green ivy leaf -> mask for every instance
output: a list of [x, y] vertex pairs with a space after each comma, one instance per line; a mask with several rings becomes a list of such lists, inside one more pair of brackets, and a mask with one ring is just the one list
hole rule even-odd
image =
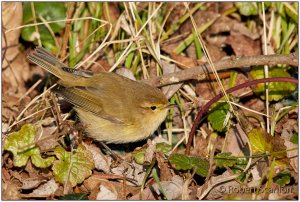
[[[38, 17], [43, 17], [47, 21], [64, 20], [66, 17], [66, 10], [64, 2], [34, 2], [33, 5], [34, 5], [35, 13], [37, 17], [37, 22], [43, 22]], [[21, 36], [23, 40], [32, 42], [36, 42], [37, 37], [41, 39], [43, 46], [47, 47], [50, 50], [56, 49], [54, 40], [48, 28], [44, 25], [38, 25], [38, 29], [40, 36], [37, 36], [36, 30], [34, 26], [28, 27], [24, 27], [22, 30]], [[23, 22], [25, 25], [34, 23], [32, 12], [31, 3], [33, 2], [23, 2]], [[65, 22], [58, 22], [56, 23], [49, 23], [51, 30], [55, 33], [59, 33], [65, 26]]]
[[208, 120], [211, 124], [213, 128], [214, 129], [220, 132], [224, 131], [226, 129], [226, 125], [224, 125], [224, 123], [226, 119], [227, 113], [229, 113], [229, 105], [226, 103], [219, 103], [209, 112], [208, 119]]
[[144, 158], [146, 149], [144, 148], [139, 148], [141, 149], [137, 149], [132, 152], [132, 156], [137, 164], [143, 165], [144, 163]]
[[259, 128], [255, 128], [248, 134], [251, 145], [252, 148], [254, 153], [256, 153], [261, 152], [259, 153], [271, 152], [272, 148], [272, 145], [270, 141], [270, 137], [268, 137], [268, 135], [263, 129]]
[[[65, 3], [63, 2], [34, 2], [34, 7], [37, 18], [42, 17], [47, 21], [64, 20], [66, 17], [66, 12]], [[31, 4], [31, 2], [23, 2], [23, 22], [26, 24], [32, 23], [34, 21], [32, 13]], [[62, 30], [65, 26], [65, 22], [61, 21], [63, 22], [50, 23], [49, 25], [55, 34]]]
[[225, 153], [221, 153], [217, 154], [215, 158], [216, 162], [216, 165], [221, 168], [226, 167], [230, 167], [234, 166], [237, 162], [237, 161], [236, 157], [234, 160], [234, 158], [231, 154], [231, 152], [227, 152]]
[[161, 152], [165, 154], [171, 151], [172, 147], [172, 146], [166, 143], [157, 143], [156, 146], [156, 151], [157, 151]]
[[[35, 29], [32, 25], [32, 27], [27, 27], [22, 29], [21, 37], [26, 41], [30, 41], [32, 42], [36, 40], [38, 36], [37, 35], [35, 31]], [[44, 46], [44, 43], [48, 43], [53, 44], [55, 43], [53, 38], [52, 37], [52, 36], [48, 29], [44, 26], [39, 26], [39, 30], [38, 28], [40, 34], [40, 38]]]
[[21, 130], [17, 132], [13, 132], [13, 133], [9, 135], [4, 144], [4, 149], [12, 152], [14, 156], [14, 158], [13, 162], [14, 166], [19, 167], [25, 166], [30, 156], [33, 164], [34, 165], [38, 167], [43, 168], [47, 167], [51, 165], [55, 157], [51, 157], [44, 159], [41, 156], [39, 148], [35, 145], [35, 142], [36, 130], [34, 126], [30, 124], [26, 124], [21, 127]]
[[77, 147], [76, 152], [67, 152], [63, 147], [59, 146], [55, 148], [54, 152], [58, 160], [54, 161], [52, 169], [53, 169], [53, 174], [57, 182], [63, 183], [67, 182], [73, 187], [82, 182], [85, 178], [89, 177], [92, 173], [92, 169], [94, 168], [94, 164], [93, 157], [92, 153], [85, 148], [82, 144], [81, 144]]
[[276, 176], [273, 178], [273, 182], [274, 182], [282, 187], [290, 183], [291, 178], [291, 174], [289, 172], [285, 171], [281, 172]]
[[240, 13], [241, 14], [245, 16], [256, 15], [258, 14], [258, 6], [257, 8], [256, 2], [235, 2], [235, 5], [238, 9]]
[[[272, 101], [277, 101], [288, 95], [294, 91], [296, 87], [296, 85], [291, 83], [281, 82], [271, 82], [273, 83], [269, 83], [269, 100]], [[269, 70], [269, 74], [268, 76], [269, 78], [276, 77], [291, 77], [288, 73], [281, 68], [276, 67], [278, 68], [273, 68]], [[251, 70], [250, 74], [253, 79], [260, 79], [264, 78], [264, 70], [262, 66], [257, 66], [259, 67], [255, 67]], [[253, 91], [261, 97], [261, 99], [265, 100], [265, 83], [263, 83], [256, 85], [253, 89]]]
[[[145, 164], [144, 163], [144, 158], [146, 150], [146, 148], [141, 148], [134, 150], [132, 153], [132, 157], [134, 158], [135, 162], [141, 165]], [[161, 152], [165, 154], [169, 152], [170, 150], [171, 152], [172, 146], [166, 143], [157, 143], [156, 146], [156, 151]]]
[[169, 160], [174, 167], [178, 170], [185, 170], [196, 169], [196, 173], [201, 176], [206, 177], [208, 174], [209, 167], [209, 163], [207, 160], [203, 159], [199, 158], [201, 157], [188, 156], [181, 154], [172, 154], [169, 158]]
[[72, 194], [68, 194], [61, 197], [60, 196], [60, 200], [88, 200], [88, 197], [86, 193], [76, 193]]

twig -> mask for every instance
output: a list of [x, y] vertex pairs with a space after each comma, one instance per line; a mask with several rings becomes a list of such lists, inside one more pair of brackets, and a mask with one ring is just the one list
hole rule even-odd
[[[4, 59], [6, 55], [8, 43], [7, 44], [7, 39], [6, 35], [4, 31], [5, 27], [4, 27], [1, 29], [4, 42], [5, 46], [5, 48], [1, 48], [4, 50], [2, 56], [2, 66], [4, 63], [3, 64], [4, 60]], [[3, 26], [3, 19], [1, 19], [1, 22]], [[3, 45], [2, 47], [4, 47]], [[2, 70], [3, 72], [3, 69]]]
[[[299, 53], [295, 52], [287, 55], [278, 54], [268, 55], [250, 56], [244, 57], [232, 57], [229, 59], [217, 61], [214, 65], [217, 71], [223, 70], [227, 70], [233, 68], [243, 67], [257, 65], [266, 65], [264, 64], [271, 65], [284, 64], [294, 66], [298, 66], [298, 54]], [[205, 80], [206, 78], [205, 74], [208, 73], [205, 71], [211, 72], [209, 65], [206, 62], [206, 64], [174, 73], [166, 74], [159, 77], [155, 77], [151, 79], [145, 80], [143, 81], [153, 86], [163, 86], [180, 82], [192, 79], [201, 80]]]
[[[66, 54], [66, 52], [68, 41], [70, 29], [70, 27], [72, 23], [72, 21], [66, 21], [66, 26], [63, 39], [62, 43], [61, 54], [61, 58], [64, 58]], [[71, 19], [76, 3], [77, 2], [70, 2], [71, 4], [69, 10], [68, 8], [66, 19]]]
[[[195, 119], [191, 130], [186, 148], [186, 154], [189, 155], [193, 138], [195, 134], [197, 126], [198, 126], [199, 122], [204, 114], [209, 108], [209, 107], [223, 97], [225, 95], [222, 93], [220, 93], [203, 106], [199, 111]], [[298, 80], [293, 78], [283, 77], [275, 77], [273, 78], [267, 78], [250, 81], [236, 86], [227, 90], [226, 89], [226, 93], [231, 93], [237, 90], [244, 88], [261, 83], [272, 82], [285, 82], [298, 83]]]
[[21, 95], [23, 96], [19, 98], [16, 104], [18, 103], [23, 99], [35, 89], [42, 81], [40, 78], [34, 85], [30, 87], [24, 95]]
[[42, 44], [40, 37], [40, 34], [38, 28], [36, 15], [35, 11], [34, 2], [31, 2], [30, 6], [31, 4], [31, 9], [33, 17], [33, 19], [35, 24], [34, 28], [35, 26], [35, 30], [37, 34], [38, 32], [37, 41], [38, 39], [38, 44], [41, 48]]
[[23, 110], [16, 119], [15, 122], [19, 121], [20, 119], [28, 108], [33, 104], [37, 102], [37, 100], [41, 98], [46, 93], [56, 86], [56, 84], [55, 84], [52, 86], [44, 92], [38, 96], [37, 96], [33, 99], [31, 101]]
[[11, 130], [11, 128], [19, 123], [24, 121], [34, 116], [39, 113], [48, 109], [52, 107], [47, 107], [43, 109], [33, 113], [26, 117], [18, 121], [16, 121], [11, 125], [9, 127], [7, 131], [4, 132], [6, 132]]

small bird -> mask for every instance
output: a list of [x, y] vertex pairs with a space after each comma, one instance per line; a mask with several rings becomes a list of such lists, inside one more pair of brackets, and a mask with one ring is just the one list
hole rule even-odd
[[146, 138], [152, 134], [165, 119], [168, 110], [171, 106], [165, 96], [159, 89], [138, 81], [134, 81], [114, 73], [104, 72], [94, 74], [90, 74], [84, 71], [75, 70], [62, 63], [50, 53], [42, 47], [37, 47], [34, 52], [27, 55], [27, 59], [40, 66], [52, 74], [59, 78], [58, 82], [59, 86], [55, 92], [73, 105], [81, 121], [85, 127], [88, 135], [96, 140], [108, 143], [125, 143], [138, 141]]

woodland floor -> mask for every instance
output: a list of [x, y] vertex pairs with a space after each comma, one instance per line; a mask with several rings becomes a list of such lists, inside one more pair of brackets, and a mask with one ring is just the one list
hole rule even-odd
[[[2, 2], [2, 200], [53, 199], [126, 200], [157, 200], [166, 199], [189, 200], [203, 199], [210, 200], [277, 200], [298, 199], [298, 85], [288, 82], [270, 82], [267, 103], [265, 84], [239, 89], [211, 106], [203, 115], [199, 124], [194, 122], [198, 110], [222, 91], [246, 82], [264, 78], [267, 73], [269, 77], [286, 77], [298, 79], [298, 29], [298, 3], [286, 2], [260, 3], [248, 2], [236, 3], [226, 2], [192, 3], [120, 2], [116, 3], [98, 2], [34, 2]], [[76, 67], [96, 73], [102, 71], [113, 71], [126, 77], [144, 81], [161, 89], [171, 103], [179, 106], [170, 110], [166, 119], [155, 133], [146, 140], [128, 144], [106, 145], [124, 160], [118, 161], [98, 142], [85, 136], [85, 126], [79, 123], [72, 106], [50, 91], [57, 80], [41, 68], [29, 62], [25, 56], [37, 46], [43, 46], [70, 67]], [[200, 66], [208, 62], [205, 52], [209, 54], [211, 62], [216, 64], [217, 74], [209, 73], [212, 65]], [[197, 129], [189, 147], [187, 142], [193, 123]], [[274, 59], [259, 58], [258, 56], [278, 54]], [[240, 57], [251, 57], [246, 65], [240, 62]], [[219, 61], [229, 61], [231, 65], [223, 65]], [[160, 87], [165, 81], [170, 83], [166, 86]], [[159, 75], [169, 79], [159, 80]], [[181, 77], [174, 72], [181, 72]]]

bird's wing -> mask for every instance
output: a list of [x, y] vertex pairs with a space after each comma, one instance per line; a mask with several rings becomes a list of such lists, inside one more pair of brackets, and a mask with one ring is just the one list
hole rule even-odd
[[122, 120], [119, 117], [113, 116], [105, 112], [101, 103], [100, 97], [98, 98], [91, 93], [91, 92], [84, 89], [80, 87], [74, 87], [68, 88], [60, 87], [57, 89], [55, 89], [55, 92], [61, 96], [69, 102], [77, 107], [89, 112], [90, 112], [102, 118], [117, 124], [129, 124]]

